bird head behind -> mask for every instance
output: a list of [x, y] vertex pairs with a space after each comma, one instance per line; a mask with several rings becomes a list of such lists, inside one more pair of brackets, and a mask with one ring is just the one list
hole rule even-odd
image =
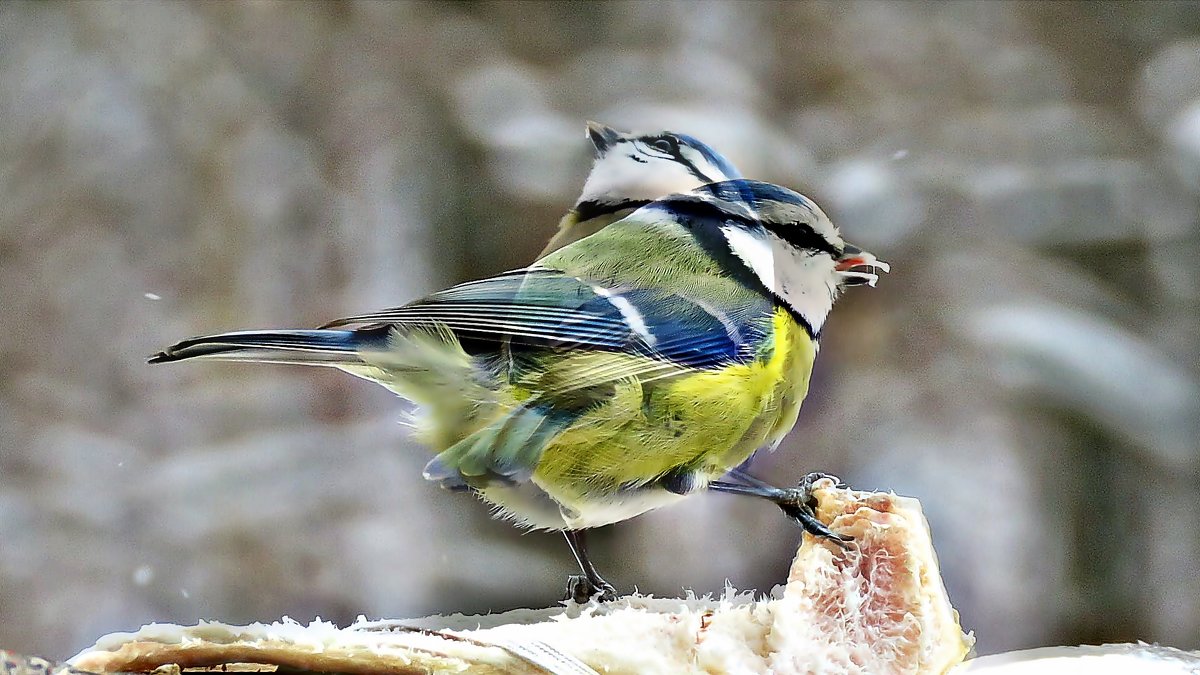
[[663, 210], [686, 226], [702, 230], [693, 233], [733, 267], [732, 274], [752, 284], [759, 284], [817, 336], [840, 291], [847, 286], [865, 284], [874, 286], [878, 280], [877, 271], [890, 271], [888, 264], [844, 240], [826, 214], [812, 201], [799, 193], [770, 183], [739, 179], [709, 184], [656, 202], [646, 208]]
[[587, 135], [594, 148], [594, 162], [575, 209], [585, 214], [608, 212], [637, 207], [669, 194], [683, 192], [704, 184], [742, 177], [740, 173], [729, 161], [703, 142], [689, 135], [666, 131], [638, 134], [622, 132], [597, 122], [587, 122]]

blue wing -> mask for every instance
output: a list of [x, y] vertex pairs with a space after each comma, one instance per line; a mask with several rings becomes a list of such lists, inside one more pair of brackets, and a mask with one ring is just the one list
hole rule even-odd
[[607, 288], [553, 269], [531, 268], [456, 286], [404, 306], [337, 320], [323, 328], [346, 327], [373, 329], [383, 325], [439, 325], [451, 331], [469, 351], [483, 353], [505, 349], [523, 351], [584, 349], [626, 351], [692, 368], [713, 368], [753, 358], [767, 331], [773, 309], [768, 299], [746, 302], [735, 308], [720, 308], [682, 292], [675, 293], [659, 289], [633, 289]]

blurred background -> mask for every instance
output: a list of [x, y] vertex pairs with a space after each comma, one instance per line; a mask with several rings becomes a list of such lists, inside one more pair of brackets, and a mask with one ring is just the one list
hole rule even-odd
[[[488, 519], [486, 507], [420, 479], [427, 452], [408, 439], [405, 405], [383, 390], [333, 370], [204, 363], [149, 368], [144, 357], [182, 337], [234, 328], [314, 325], [338, 316], [402, 303], [434, 289], [528, 263], [574, 199], [591, 160], [583, 121], [693, 133], [727, 154], [747, 175], [796, 187], [818, 200], [849, 237], [894, 265], [877, 290], [853, 289], [833, 313], [798, 429], [755, 472], [782, 485], [820, 468], [863, 488], [891, 490], [923, 499], [951, 597], [983, 653], [1039, 645], [1140, 639], [1200, 648], [1200, 3], [920, 2], [305, 3], [5, 2], [0, 10], [0, 647], [61, 659], [108, 632], [160, 621], [399, 617], [553, 604], [574, 565], [559, 534], [523, 533]], [[618, 587], [662, 594], [770, 587], [782, 581], [800, 533], [770, 506], [711, 494], [594, 534], [595, 561]]]

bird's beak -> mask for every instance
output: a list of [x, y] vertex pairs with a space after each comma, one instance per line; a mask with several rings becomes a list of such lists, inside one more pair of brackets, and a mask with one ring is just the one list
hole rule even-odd
[[594, 155], [597, 159], [603, 156], [613, 144], [615, 144], [620, 137], [620, 132], [606, 125], [592, 121], [586, 122], [587, 130], [587, 135], [594, 147]]
[[874, 287], [878, 280], [877, 271], [890, 272], [890, 266], [885, 262], [878, 260], [874, 255], [848, 243], [844, 247], [843, 255], [836, 261], [835, 270], [838, 274], [842, 285], [858, 285], [865, 284]]

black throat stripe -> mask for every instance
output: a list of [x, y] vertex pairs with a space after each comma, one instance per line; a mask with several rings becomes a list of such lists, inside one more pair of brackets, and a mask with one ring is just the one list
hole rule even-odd
[[710, 178], [702, 173], [692, 162], [683, 157], [681, 150], [676, 145], [671, 152], [672, 158], [687, 168], [690, 173], [702, 183], [707, 183], [712, 182]]
[[576, 213], [579, 223], [602, 216], [609, 215], [624, 210], [633, 210], [649, 204], [651, 200], [625, 200], [610, 202], [604, 202], [592, 200], [578, 202], [572, 210]]

